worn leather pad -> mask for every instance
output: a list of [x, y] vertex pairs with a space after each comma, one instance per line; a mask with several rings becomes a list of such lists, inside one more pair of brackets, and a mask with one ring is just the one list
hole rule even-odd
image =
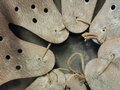
[[91, 90], [118, 90], [120, 87], [120, 77], [119, 79], [120, 73], [120, 66], [119, 63], [118, 65], [120, 58], [116, 59], [114, 63], [112, 62], [104, 72], [100, 75], [99, 76], [99, 72], [101, 72], [101, 71], [108, 62], [108, 60], [102, 59], [97, 58], [99, 59], [95, 59], [89, 62], [86, 67], [85, 72], [86, 79], [88, 83], [91, 88]]
[[90, 27], [90, 33], [94, 33], [95, 34], [101, 39], [105, 37], [105, 41], [108, 40], [113, 39], [111, 38], [116, 38], [120, 37], [120, 30], [119, 32], [120, 24], [120, 0], [106, 0], [106, 1], [101, 9], [93, 21]]
[[68, 80], [66, 84], [66, 89], [64, 90], [70, 90], [68, 89], [73, 90], [87, 90], [86, 85], [85, 87], [84, 81], [82, 81], [79, 79], [80, 78], [76, 76], [72, 77], [70, 77], [74, 75], [71, 74], [67, 74], [65, 75]]
[[86, 31], [89, 26], [91, 22], [91, 20], [93, 16], [94, 11], [96, 4], [97, 0], [61, 0], [62, 2], [62, 14], [65, 26], [66, 26], [68, 30], [74, 33], [80, 33]]
[[8, 81], [15, 79], [22, 78], [26, 78], [31, 77], [40, 76], [47, 73], [48, 72], [52, 69], [55, 63], [55, 58], [53, 53], [49, 50], [43, 59], [41, 59], [46, 50], [46, 48], [30, 43], [23, 41], [19, 39], [10, 31], [8, 26], [8, 22], [2, 14], [0, 14], [0, 85]]
[[65, 78], [64, 72], [63, 74], [61, 71], [57, 70], [53, 70], [52, 72], [45, 76], [40, 77], [35, 80], [31, 85], [26, 88], [26, 90], [64, 90]]
[[115, 59], [116, 58], [120, 57], [120, 38], [116, 38], [116, 39], [109, 40], [104, 43], [100, 48], [98, 52], [98, 57], [100, 58], [109, 59], [109, 58], [113, 53], [115, 55]]
[[34, 33], [45, 40], [50, 42], [53, 43], [61, 43], [67, 39], [69, 34], [70, 33], [66, 30], [64, 25], [63, 24], [62, 18], [59, 12], [55, 6], [53, 2], [53, 0], [11, 0], [1, 0], [0, 3], [0, 11], [5, 17], [8, 23], [12, 23], [21, 26]]
[[70, 74], [65, 74], [62, 72], [58, 70], [53, 70], [52, 72], [45, 76], [40, 77], [35, 80], [30, 86], [25, 89], [28, 90], [87, 90], [86, 87], [83, 82], [82, 82], [77, 78], [73, 77], [72, 78], [73, 74], [68, 73]]

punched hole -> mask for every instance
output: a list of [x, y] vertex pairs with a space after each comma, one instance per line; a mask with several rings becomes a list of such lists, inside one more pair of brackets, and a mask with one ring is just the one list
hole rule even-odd
[[20, 70], [21, 68], [20, 64], [19, 66], [18, 64], [16, 67], [16, 70]]
[[104, 33], [106, 31], [106, 27], [105, 26], [102, 30]]
[[38, 60], [41, 60], [41, 58], [38, 58]]
[[1, 37], [0, 35], [0, 41], [4, 40], [3, 39], [2, 35]]
[[35, 9], [36, 6], [33, 4], [31, 6], [32, 9]]
[[9, 54], [8, 56], [7, 54], [6, 59], [9, 60], [10, 58]]
[[33, 18], [33, 22], [36, 23], [37, 23], [37, 19], [35, 18]]
[[44, 10], [45, 13], [48, 13], [48, 9], [46, 7]]
[[107, 30], [103, 29], [103, 33], [104, 32]]
[[117, 7], [114, 5], [112, 5], [111, 8], [113, 10]]
[[15, 8], [16, 13], [19, 9], [18, 7], [15, 7]]
[[66, 85], [65, 88], [65, 90], [71, 90], [71, 88]]
[[85, 0], [85, 2], [89, 2], [89, 0]]
[[22, 53], [24, 51], [22, 49], [18, 49], [18, 53]]
[[57, 30], [54, 31], [57, 32]]
[[78, 19], [77, 15], [76, 18], [77, 19]]

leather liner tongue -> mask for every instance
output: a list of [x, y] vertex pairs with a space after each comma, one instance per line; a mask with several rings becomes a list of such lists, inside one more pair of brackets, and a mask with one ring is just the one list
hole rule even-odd
[[[8, 23], [4, 16], [0, 12], [0, 61], [1, 59], [0, 64], [0, 85], [12, 80], [22, 78], [34, 77], [43, 75], [49, 72], [54, 67], [55, 61], [55, 57], [53, 53], [49, 50], [46, 52], [46, 49], [45, 47], [39, 46], [25, 41], [21, 40], [18, 38], [9, 30]], [[46, 54], [43, 58], [43, 56], [45, 52], [47, 53]]]
[[69, 36], [69, 32], [65, 29], [65, 26], [63, 24], [62, 17], [61, 15], [54, 4], [53, 0], [11, 0], [1, 0], [0, 3], [0, 12], [3, 13], [3, 14], [8, 22], [8, 23], [12, 23], [16, 25], [18, 25], [25, 28], [30, 31], [37, 35], [43, 39], [49, 42], [54, 43], [61, 43], [65, 41], [68, 37]]
[[120, 29], [119, 31], [120, 25], [120, 14], [119, 16], [120, 12], [120, 0], [105, 0], [105, 2], [101, 9], [95, 17], [90, 26], [90, 33], [96, 33], [100, 39], [104, 38], [104, 36], [106, 36], [106, 40], [104, 42], [108, 40], [114, 39], [115, 38], [119, 38], [120, 36]]
[[87, 30], [88, 27], [90, 26], [93, 15], [97, 0], [62, 0], [62, 14], [64, 23], [68, 30], [72, 32], [73, 33], [81, 33]]

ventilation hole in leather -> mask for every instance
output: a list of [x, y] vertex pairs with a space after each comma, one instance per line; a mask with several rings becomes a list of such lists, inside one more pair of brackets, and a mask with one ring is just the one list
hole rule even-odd
[[66, 85], [65, 88], [65, 90], [71, 90], [71, 88]]
[[16, 70], [21, 70], [21, 66], [19, 65], [17, 65], [16, 68]]
[[35, 9], [36, 6], [33, 4], [31, 6], [32, 9]]
[[0, 41], [4, 40], [3, 39], [2, 35], [1, 37], [0, 35]]
[[104, 32], [107, 30], [105, 29], [101, 30]]
[[107, 30], [105, 29], [101, 30], [104, 32]]
[[7, 54], [6, 59], [9, 60], [10, 58], [9, 54], [8, 56]]
[[114, 5], [113, 5], [111, 6], [111, 10], [113, 10], [117, 7]]
[[85, 0], [85, 2], [89, 2], [89, 0]]
[[54, 31], [57, 32], [57, 30]]
[[15, 7], [15, 8], [16, 13], [19, 9], [18, 7]]
[[41, 58], [38, 58], [38, 60], [41, 60]]
[[37, 23], [37, 19], [35, 18], [33, 18], [33, 22], [36, 23]]
[[22, 53], [24, 51], [22, 49], [18, 49], [18, 53]]
[[44, 10], [45, 13], [48, 13], [48, 9], [46, 7]]
[[105, 26], [102, 30], [104, 32], [107, 30]]

